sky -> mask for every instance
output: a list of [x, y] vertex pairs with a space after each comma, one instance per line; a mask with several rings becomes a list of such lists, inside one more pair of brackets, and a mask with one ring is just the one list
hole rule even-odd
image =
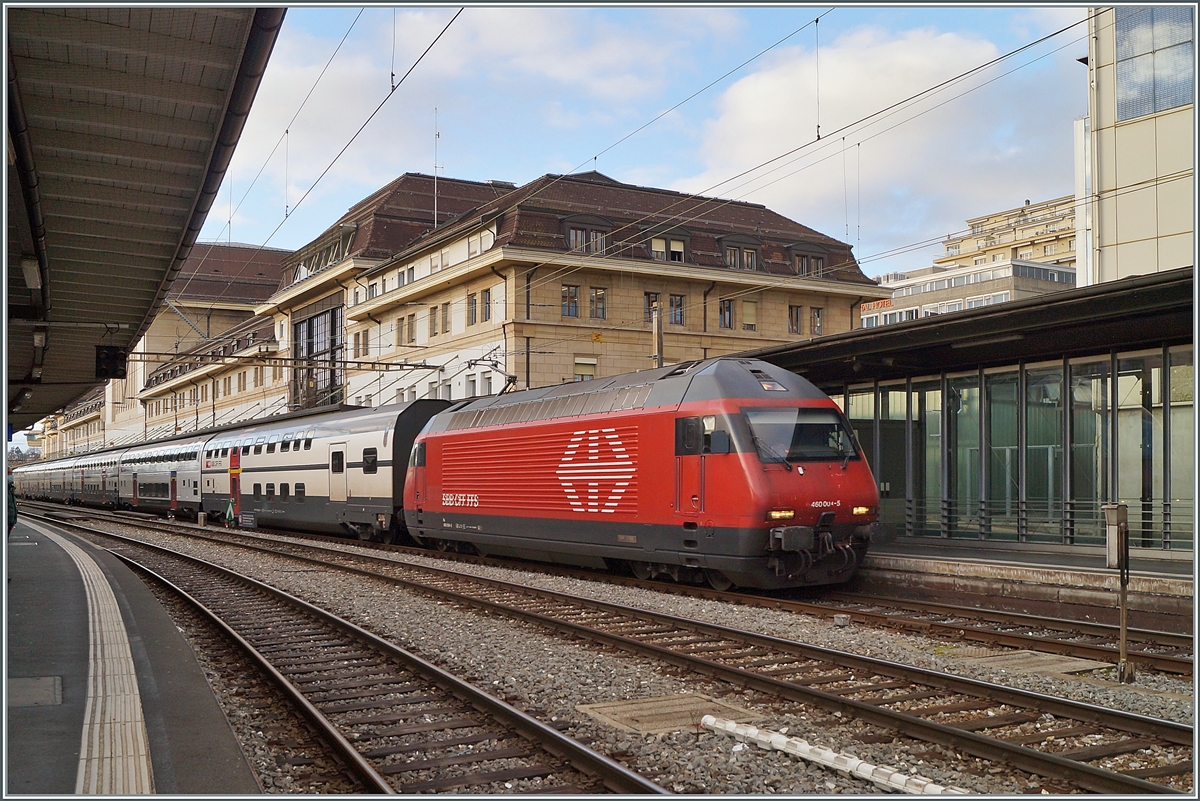
[[[355, 203], [405, 172], [434, 173], [444, 177], [525, 183], [542, 176], [595, 169], [621, 182], [758, 203], [851, 245], [867, 276], [926, 266], [943, 253], [940, 240], [964, 229], [969, 218], [1074, 193], [1073, 121], [1087, 113], [1085, 7], [707, 6], [497, 7], [290, 7], [222, 190], [201, 234], [202, 241], [226, 240], [295, 250], [315, 238]], [[910, 104], [907, 100], [1071, 25], [1066, 31]]]

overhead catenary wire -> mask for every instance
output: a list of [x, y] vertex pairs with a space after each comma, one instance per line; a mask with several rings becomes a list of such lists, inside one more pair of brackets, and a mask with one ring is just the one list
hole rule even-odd
[[[1008, 54], [1005, 56], [1001, 56], [1001, 59], [1006, 58], [1009, 58], [1009, 56], [1020, 52], [1020, 50], [1023, 50], [1033, 46], [1033, 44], [1036, 44], [1036, 42], [1029, 44], [1026, 45], [1028, 46], [1023, 47], [1018, 50], [1014, 50], [1016, 51], [1012, 54]], [[787, 155], [789, 154], [787, 153], [783, 153], [785, 154], [780, 156], [773, 158], [775, 159], [770, 159], [770, 161], [762, 163], [765, 164], [769, 164], [769, 163], [774, 161], [778, 161], [778, 159]], [[989, 65], [982, 65], [982, 66], [975, 68], [970, 72], [976, 72]], [[719, 184], [714, 186], [719, 186], [724, 185], [725, 182], [736, 179], [736, 177], [740, 177], [738, 176], [734, 176], [733, 179], [728, 179], [724, 182], [718, 183]], [[896, 103], [894, 107], [888, 107], [891, 108], [895, 108], [895, 106], [903, 106], [901, 105], [905, 103], [905, 101], [901, 101], [901, 103], [897, 104]], [[548, 277], [547, 275], [547, 282], [555, 278]], [[861, 143], [857, 143], [856, 147], [861, 147], [859, 146], [863, 144]], [[860, 263], [863, 263], [864, 259], [863, 259], [859, 259]], [[860, 196], [860, 182], [859, 184], [859, 198]], [[614, 143], [613, 147], [614, 146], [617, 146], [615, 145], [620, 143], [619, 142], [618, 140], [618, 143]], [[883, 257], [878, 257], [878, 255], [875, 255], [877, 256], [873, 258], [881, 258]], [[1051, 36], [1058, 35], [1056, 34], [1052, 34]], [[794, 151], [789, 151], [792, 152], [796, 152], [796, 150], [792, 150]], [[642, 128], [638, 128], [638, 131], [642, 130], [640, 129]], [[453, 20], [451, 20], [451, 23], [455, 21]], [[998, 59], [993, 62], [1000, 60], [1000, 59]], [[926, 92], [930, 91], [931, 90], [926, 90]], [[992, 64], [992, 62], [989, 62], [989, 64]], [[328, 171], [328, 168], [326, 168], [326, 171]], [[859, 183], [860, 181], [860, 175], [859, 177]], [[808, 144], [813, 144], [811, 143], [805, 143]], [[938, 241], [936, 240], [930, 240], [933, 241]], [[1068, 28], [1069, 30], [1070, 26], [1068, 26]], [[1068, 29], [1063, 29], [1063, 30], [1067, 30]], [[1050, 38], [1048, 37], [1043, 37], [1046, 38]], [[625, 139], [621, 139], [623, 140], [619, 140], [622, 141]], [[603, 152], [607, 152], [605, 151], [600, 151]], [[865, 259], [866, 260], [871, 260], [869, 259]], [[1042, 41], [1044, 40], [1040, 40], [1038, 41]], [[875, 134], [873, 135], [877, 135], [879, 134]], [[707, 204], [707, 200], [706, 198], [706, 202]], [[265, 243], [264, 241], [264, 245], [265, 247]], [[1062, 32], [1060, 31], [1059, 31], [1057, 32]], [[966, 74], [971, 74], [969, 73], [968, 73]], [[912, 100], [912, 98], [909, 99]], [[886, 109], [885, 109], [883, 110], [888, 110]], [[636, 133], [636, 132], [637, 131], [633, 132]], [[624, 138], [629, 138], [627, 137], [626, 137]], [[457, 18], [457, 13], [456, 16]], [[432, 43], [431, 46], [432, 48]], [[804, 146], [803, 144], [802, 147]], [[594, 156], [593, 159], [595, 158]], [[545, 186], [544, 189], [546, 188]], [[848, 204], [848, 199], [847, 202]]]

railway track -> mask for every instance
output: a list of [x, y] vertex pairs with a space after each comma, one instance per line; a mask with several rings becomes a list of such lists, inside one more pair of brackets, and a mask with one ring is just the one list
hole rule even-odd
[[112, 553], [172, 589], [236, 641], [299, 708], [369, 793], [457, 792], [474, 793], [527, 792], [569, 794], [605, 792], [646, 794], [665, 792], [655, 784], [460, 679], [342, 619], [258, 581], [205, 561], [125, 538]]
[[[220, 541], [240, 540], [242, 546], [379, 578], [466, 604], [638, 654], [765, 693], [871, 723], [888, 739], [896, 732], [1055, 780], [1061, 786], [1100, 793], [1175, 792], [1192, 789], [1192, 727], [762, 635], [514, 584], [314, 546], [271, 540], [265, 545], [244, 534], [222, 535]], [[1136, 769], [1128, 764], [1135, 759], [1154, 761], [1154, 767]]]
[[[1094, 622], [1051, 618], [944, 604], [917, 602], [833, 592], [817, 601], [732, 591], [718, 591], [704, 587], [643, 580], [600, 572], [454, 553], [368, 543], [355, 544], [390, 552], [563, 575], [718, 600], [833, 619], [836, 615], [846, 615], [855, 623], [960, 642], [1054, 654], [1117, 664], [1120, 652], [1118, 627]], [[1186, 634], [1132, 628], [1128, 630], [1127, 658], [1140, 668], [1181, 676], [1194, 676], [1193, 637]], [[291, 533], [287, 536], [323, 542], [346, 542], [340, 538]], [[139, 521], [139, 525], [154, 525], [166, 531], [195, 530], [154, 521]], [[104, 514], [105, 519], [129, 520], [128, 516]], [[62, 507], [46, 503], [45, 508], [62, 511]]]

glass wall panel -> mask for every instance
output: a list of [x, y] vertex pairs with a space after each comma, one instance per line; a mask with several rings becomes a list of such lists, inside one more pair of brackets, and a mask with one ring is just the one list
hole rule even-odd
[[1192, 345], [1171, 349], [1170, 356], [1169, 395], [1170, 417], [1170, 548], [1175, 549], [1194, 549], [1194, 488], [1196, 455], [1195, 451], [1194, 402], [1195, 382]]
[[903, 531], [906, 494], [906, 410], [907, 394], [904, 384], [880, 386], [879, 430], [880, 434], [880, 463], [875, 473], [880, 491], [880, 520], [892, 526], [898, 531]]
[[1026, 419], [1026, 473], [1027, 539], [1034, 542], [1063, 542], [1062, 518], [1063, 510], [1063, 432], [1062, 369], [1058, 367], [1027, 370], [1025, 407]]
[[949, 379], [946, 405], [948, 441], [944, 456], [949, 460], [949, 509], [951, 536], [979, 538], [980, 442], [980, 396], [978, 375]]
[[1161, 353], [1119, 358], [1117, 381], [1117, 485], [1118, 502], [1128, 504], [1130, 547], [1162, 547], [1163, 462], [1162, 437], [1163, 408], [1161, 391], [1163, 374]]
[[1104, 544], [1106, 540], [1105, 522], [1100, 507], [1109, 500], [1110, 453], [1110, 406], [1111, 402], [1110, 359], [1076, 360], [1070, 364], [1072, 431], [1071, 451], [1072, 465], [1070, 506], [1074, 530], [1074, 543], [1084, 545]]
[[851, 389], [847, 417], [871, 468], [874, 473], [876, 466], [874, 462], [874, 387], [860, 387]]
[[912, 428], [913, 470], [913, 533], [919, 536], [941, 536], [941, 467], [942, 463], [941, 420], [941, 381], [925, 382], [913, 382], [913, 424]]
[[1019, 435], [1018, 372], [986, 374], [985, 383], [987, 398], [988, 477], [987, 484], [987, 536], [993, 539], [1016, 540], [1018, 536], [1019, 487]]

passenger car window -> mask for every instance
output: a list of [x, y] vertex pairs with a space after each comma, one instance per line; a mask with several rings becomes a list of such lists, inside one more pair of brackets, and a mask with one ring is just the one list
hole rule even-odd
[[295, 486], [295, 496], [296, 502], [301, 503], [304, 501], [305, 495], [305, 485], [302, 483], [297, 483]]
[[367, 474], [373, 474], [377, 473], [378, 465], [377, 448], [369, 448], [363, 450], [363, 472]]

